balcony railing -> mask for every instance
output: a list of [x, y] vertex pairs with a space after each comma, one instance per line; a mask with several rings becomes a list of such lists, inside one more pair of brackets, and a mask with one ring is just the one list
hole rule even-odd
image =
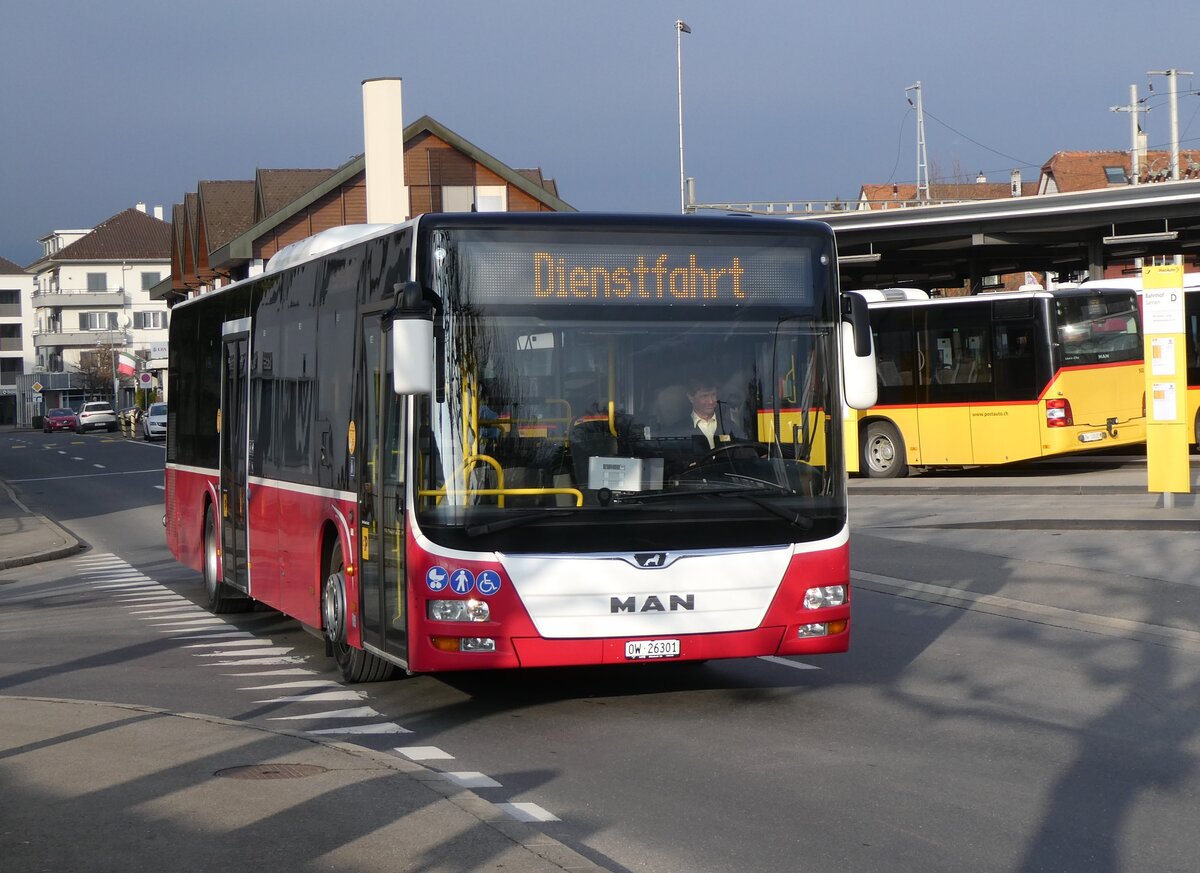
[[124, 306], [128, 302], [126, 293], [120, 289], [107, 289], [103, 291], [90, 291], [86, 289], [55, 289], [51, 290], [35, 290], [32, 296], [34, 308], [78, 306], [99, 307]]
[[77, 347], [92, 348], [115, 345], [119, 347], [130, 345], [130, 337], [127, 332], [110, 330], [64, 330], [53, 328], [34, 330], [34, 348], [61, 347]]

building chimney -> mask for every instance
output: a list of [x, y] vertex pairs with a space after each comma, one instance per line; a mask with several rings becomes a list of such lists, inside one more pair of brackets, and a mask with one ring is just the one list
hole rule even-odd
[[144, 202], [138, 202], [135, 208], [141, 213], [145, 214], [147, 210], [147, 204]]
[[1012, 169], [1010, 177], [1010, 192], [1012, 197], [1020, 197], [1022, 194], [1022, 181], [1020, 169]]
[[164, 207], [161, 205], [156, 205], [153, 210], [153, 214], [155, 218], [161, 221], [164, 220]]
[[409, 193], [405, 183], [404, 166], [404, 129], [400, 78], [377, 78], [362, 81], [363, 99], [367, 223], [399, 223], [409, 218]]

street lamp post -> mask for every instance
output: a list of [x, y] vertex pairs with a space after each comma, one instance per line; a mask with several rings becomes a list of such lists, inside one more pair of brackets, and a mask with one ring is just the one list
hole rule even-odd
[[675, 22], [677, 33], [677, 66], [679, 139], [680, 178], [681, 213], [687, 214], [686, 185], [684, 162], [683, 115], [682, 88], [682, 34], [692, 32], [689, 26], [681, 19]]

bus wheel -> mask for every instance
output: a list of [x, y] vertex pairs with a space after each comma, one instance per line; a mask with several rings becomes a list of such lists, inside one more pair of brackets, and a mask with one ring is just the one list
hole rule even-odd
[[861, 468], [869, 478], [898, 478], [907, 474], [907, 466], [902, 438], [894, 425], [885, 421], [873, 421], [868, 424], [864, 431], [861, 444]]
[[322, 615], [327, 648], [334, 658], [346, 682], [353, 683], [382, 681], [391, 678], [394, 671], [393, 665], [367, 651], [349, 646], [346, 642], [346, 630], [347, 610], [343, 556], [340, 543], [335, 542], [322, 592]]
[[224, 614], [248, 611], [253, 605], [252, 600], [239, 594], [235, 595], [224, 582], [221, 577], [217, 528], [214, 514], [215, 506], [209, 505], [206, 515], [203, 550], [203, 573], [208, 610], [214, 614]]

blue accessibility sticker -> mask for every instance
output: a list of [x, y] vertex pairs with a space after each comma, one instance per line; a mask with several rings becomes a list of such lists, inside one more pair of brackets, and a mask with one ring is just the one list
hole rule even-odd
[[473, 590], [475, 586], [475, 576], [470, 570], [464, 569], [460, 569], [453, 572], [450, 581], [451, 589], [457, 594], [463, 595], [467, 594]]
[[430, 591], [439, 592], [443, 590], [447, 587], [449, 576], [447, 570], [443, 567], [434, 565], [427, 570], [425, 578], [427, 587]]
[[501, 589], [502, 583], [500, 575], [495, 570], [481, 570], [476, 577], [476, 588], [481, 595], [489, 596], [494, 594]]

